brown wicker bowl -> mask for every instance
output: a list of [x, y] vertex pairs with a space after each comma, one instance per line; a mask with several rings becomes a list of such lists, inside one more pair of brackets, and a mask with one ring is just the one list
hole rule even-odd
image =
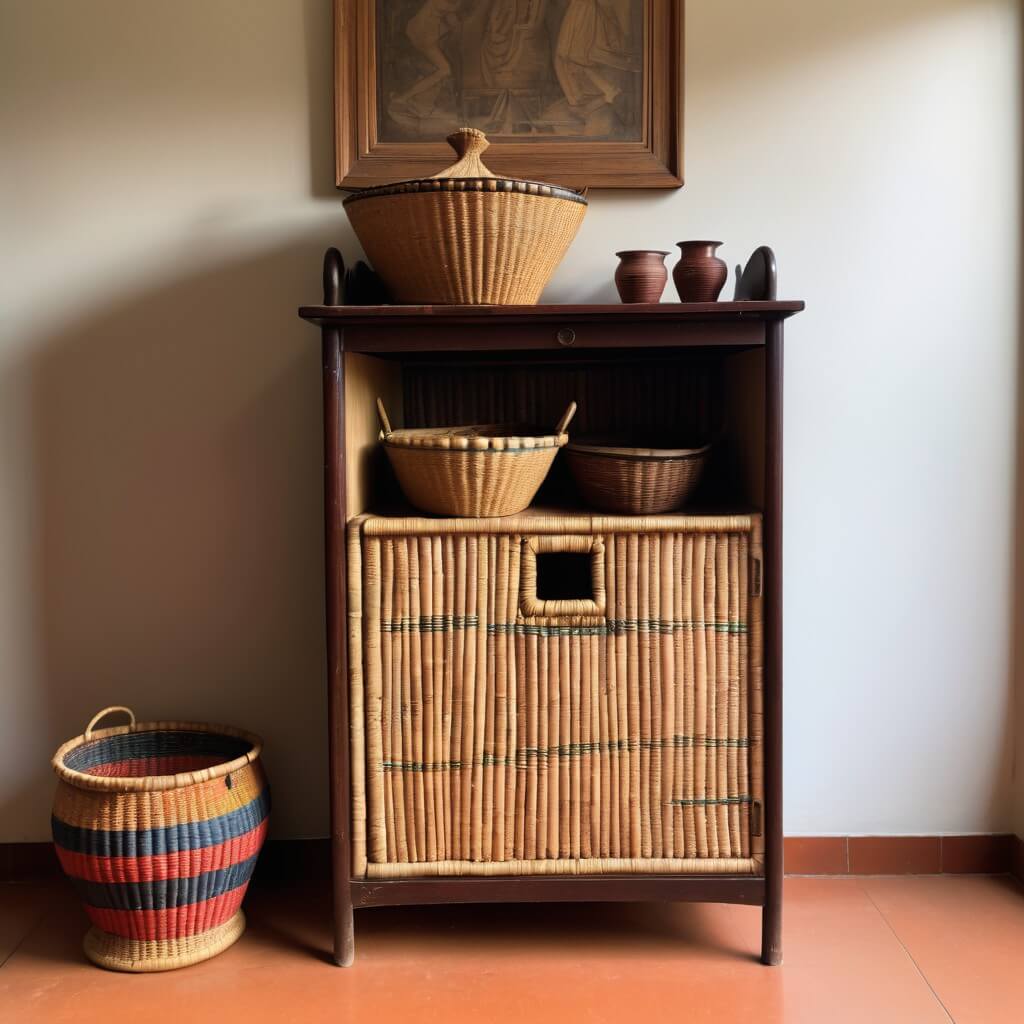
[[436, 176], [360, 190], [346, 198], [343, 205], [368, 259], [398, 304], [535, 304], [575, 236], [587, 210], [587, 199], [577, 191], [555, 185], [494, 176], [479, 158], [488, 144], [483, 132], [465, 127], [447, 138], [462, 159]]
[[377, 403], [382, 429], [380, 437], [402, 490], [411, 504], [424, 511], [439, 515], [465, 517], [494, 517], [518, 514], [529, 505], [550, 469], [558, 450], [568, 443], [567, 427], [577, 408], [572, 402], [552, 435], [537, 436], [518, 426], [496, 425], [476, 425], [450, 428], [392, 429], [382, 402], [378, 397]]
[[566, 454], [570, 470], [581, 493], [588, 504], [601, 510], [623, 514], [648, 515], [677, 510], [686, 502], [699, 482], [711, 445], [687, 449], [640, 447], [607, 439], [572, 441], [567, 447]]

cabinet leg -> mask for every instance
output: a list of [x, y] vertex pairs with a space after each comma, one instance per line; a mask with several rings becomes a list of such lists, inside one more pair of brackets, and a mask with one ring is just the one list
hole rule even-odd
[[336, 907], [334, 926], [334, 961], [337, 966], [344, 967], [349, 967], [353, 965], [355, 952], [354, 943], [354, 923], [352, 906], [350, 902], [344, 907]]
[[763, 909], [761, 961], [766, 965], [775, 966], [782, 964], [782, 924], [784, 865], [782, 744], [783, 740], [783, 578], [782, 513], [783, 509], [782, 464], [783, 417], [782, 413], [783, 335], [782, 320], [771, 322], [767, 328], [765, 421], [766, 427], [765, 465], [764, 622], [764, 753], [765, 901]]
[[762, 942], [761, 963], [768, 966], [779, 966], [783, 963], [782, 946], [782, 917], [781, 892], [770, 894], [767, 901], [762, 910]]

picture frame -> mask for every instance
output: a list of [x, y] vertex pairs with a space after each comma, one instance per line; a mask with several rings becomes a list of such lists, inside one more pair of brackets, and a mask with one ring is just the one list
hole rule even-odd
[[678, 188], [683, 184], [684, 0], [334, 0], [335, 40], [336, 185], [349, 190], [434, 175], [454, 160], [444, 137], [465, 123], [485, 130], [491, 142], [485, 161], [494, 173], [581, 188]]

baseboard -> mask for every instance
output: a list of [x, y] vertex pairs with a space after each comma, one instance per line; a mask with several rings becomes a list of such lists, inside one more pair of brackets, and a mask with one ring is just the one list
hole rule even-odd
[[[979, 835], [965, 835], [794, 837], [787, 837], [785, 841], [786, 873], [792, 875], [883, 875], [920, 874], [1006, 874], [1014, 868], [1015, 843], [1024, 851], [1024, 843], [1009, 834]], [[1024, 852], [1017, 857], [1018, 864], [1024, 864]]]
[[[870, 836], [787, 837], [784, 843], [787, 875], [1013, 874], [1024, 883], [1024, 840], [1009, 834], [990, 835]], [[260, 857], [253, 884], [274, 884], [293, 879], [328, 878], [331, 870], [328, 839], [268, 840]], [[52, 843], [0, 843], [0, 882], [26, 882], [49, 879], [61, 873]]]
[[1024, 838], [1017, 836], [1011, 836], [1011, 864], [1010, 871], [1020, 883], [1024, 884]]
[[61, 871], [52, 842], [26, 842], [24, 843], [0, 843], [0, 882], [19, 882], [43, 880], [60, 875]]

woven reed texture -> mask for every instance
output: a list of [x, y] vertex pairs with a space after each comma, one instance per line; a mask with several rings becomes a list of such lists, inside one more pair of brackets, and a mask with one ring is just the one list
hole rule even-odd
[[398, 879], [412, 877], [506, 877], [512, 875], [537, 875], [652, 874], [751, 875], [761, 872], [761, 863], [758, 859], [664, 858], [593, 858], [576, 860], [562, 859], [477, 862], [469, 860], [420, 863], [413, 865], [402, 863], [369, 863], [366, 877], [372, 879]]
[[478, 130], [462, 130], [448, 138], [462, 159], [435, 178], [404, 182], [356, 193], [345, 201], [346, 210], [369, 261], [387, 285], [395, 302], [411, 304], [535, 304], [574, 238], [587, 210], [586, 200], [575, 192], [540, 183], [494, 177], [479, 159], [488, 142]]
[[[94, 927], [86, 943], [90, 957], [118, 970], [165, 970], [211, 956], [230, 943], [234, 928], [241, 928], [240, 906], [266, 835], [270, 795], [260, 759], [261, 740], [247, 733], [198, 723], [161, 722], [90, 731], [62, 746], [53, 760], [59, 778], [53, 806], [53, 834], [59, 860], [83, 902]], [[179, 768], [198, 763], [203, 767], [189, 772]]]
[[392, 430], [382, 404], [378, 398], [378, 407], [383, 429], [381, 436], [389, 459], [402, 489], [409, 501], [419, 509], [436, 514], [469, 517], [489, 517], [515, 515], [530, 504], [551, 467], [558, 450], [569, 441], [565, 431], [575, 412], [575, 403], [570, 403], [552, 436], [513, 436], [500, 426], [486, 425], [467, 427]]
[[[520, 594], [519, 611], [522, 616], [531, 618], [539, 624], [554, 625], [569, 616], [578, 624], [596, 625], [601, 623], [606, 612], [606, 593], [604, 563], [604, 546], [601, 539], [585, 535], [555, 537], [549, 536], [532, 537], [523, 541], [521, 555], [519, 589]], [[559, 600], [545, 600], [538, 596], [537, 554], [557, 553], [591, 554], [591, 597], [583, 599]]]
[[557, 447], [507, 451], [486, 450], [482, 451], [400, 447], [387, 444], [386, 451], [403, 492], [411, 503], [421, 510], [435, 514], [474, 517], [508, 516], [521, 512], [530, 504], [548, 473], [557, 453]]
[[[130, 725], [91, 730], [68, 741], [59, 748], [51, 760], [51, 765], [59, 778], [78, 788], [124, 792], [153, 792], [178, 789], [218, 778], [243, 768], [260, 757], [262, 750], [262, 740], [253, 734], [226, 725], [175, 721], [136, 723]], [[80, 750], [88, 744], [111, 737], [126, 736], [137, 733], [165, 734], [161, 740], [153, 736], [152, 749], [162, 748], [169, 742], [166, 735], [178, 732], [203, 733], [222, 738], [225, 744], [240, 740], [238, 757], [229, 758], [220, 757], [209, 767], [167, 774], [133, 776], [122, 774], [108, 776], [75, 770], [74, 761]]]
[[605, 532], [580, 538], [560, 519], [565, 537], [547, 535], [560, 551], [586, 544], [602, 562], [607, 614], [595, 617], [567, 602], [564, 614], [525, 615], [531, 595], [523, 573], [523, 551], [536, 550], [536, 538], [514, 532], [474, 532], [475, 523], [458, 523], [459, 529], [406, 529], [414, 520], [370, 519], [352, 529], [363, 534], [363, 572], [350, 583], [363, 589], [367, 783], [368, 877], [625, 872], [758, 873], [764, 842], [750, 832], [750, 808], [762, 796], [759, 649], [761, 600], [750, 596], [749, 560], [760, 557], [760, 523], [756, 517], [711, 518], [667, 517], [632, 522], [644, 532]]
[[207, 932], [188, 937], [148, 941], [132, 940], [110, 935], [96, 928], [90, 929], [83, 942], [83, 948], [88, 960], [101, 967], [125, 973], [149, 973], [179, 969], [207, 960], [232, 946], [244, 932], [246, 924], [244, 913], [240, 910], [223, 924]]
[[640, 454], [640, 449], [630, 453], [617, 449], [571, 444], [566, 449], [566, 457], [570, 471], [586, 503], [598, 509], [625, 514], [659, 514], [679, 509], [688, 499], [700, 481], [709, 451], [707, 447], [677, 454]]
[[[352, 874], [357, 877], [364, 875], [366, 870], [366, 820], [365, 737], [367, 729], [365, 715], [363, 668], [364, 647], [363, 636], [363, 587], [350, 587], [348, 591], [348, 650], [350, 706], [349, 748], [352, 819]], [[354, 518], [349, 524], [347, 542], [348, 572], [351, 579], [362, 579], [362, 526], [367, 516]]]
[[759, 528], [760, 517], [755, 515], [709, 516], [681, 515], [645, 516], [559, 515], [526, 513], [501, 519], [490, 518], [437, 520], [418, 517], [367, 517], [361, 522], [364, 536], [385, 537], [435, 535], [441, 536], [470, 534], [551, 535], [586, 534], [595, 537], [610, 533], [694, 533], [711, 532], [750, 533]]

